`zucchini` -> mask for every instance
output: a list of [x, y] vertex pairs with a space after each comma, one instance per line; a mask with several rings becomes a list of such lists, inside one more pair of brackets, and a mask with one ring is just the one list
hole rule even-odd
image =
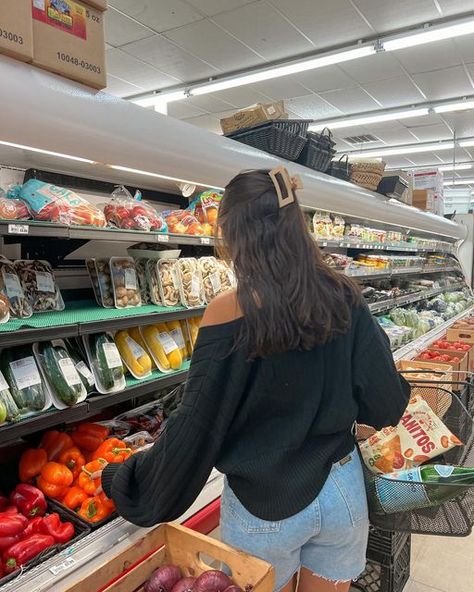
[[49, 342], [40, 346], [40, 350], [42, 366], [50, 385], [58, 397], [65, 405], [70, 406], [75, 405], [83, 392], [80, 377], [75, 369], [74, 364], [65, 348], [60, 345], [55, 346]]
[[11, 394], [7, 383], [2, 373], [0, 371], [0, 400], [3, 404], [5, 408], [6, 414], [6, 420], [12, 422], [20, 420], [20, 413], [18, 408]]
[[[110, 360], [111, 356], [107, 356], [107, 349], [111, 346], [116, 349], [115, 343], [104, 333], [91, 336], [92, 347], [91, 348], [92, 354], [96, 362], [96, 367], [102, 387], [106, 390], [111, 390], [121, 381], [124, 375], [123, 365], [111, 367]], [[119, 361], [120, 357], [117, 351]]]
[[83, 359], [82, 356], [71, 341], [66, 341], [66, 346], [70, 357], [73, 361], [77, 371], [78, 371], [81, 380], [88, 394], [93, 392], [95, 385], [94, 381], [93, 376], [88, 366]]
[[9, 363], [13, 361], [13, 354], [11, 349], [2, 351], [0, 368], [8, 384], [11, 395], [16, 405], [19, 410], [26, 410], [27, 408], [25, 393], [17, 388], [16, 382]]
[[[2, 354], [2, 363], [1, 368], [10, 387], [11, 394], [19, 410], [34, 411], [42, 410], [46, 402], [46, 398], [45, 394], [37, 366], [32, 353], [31, 347], [19, 347], [4, 351]], [[18, 385], [16, 378], [11, 365], [22, 360], [25, 362], [33, 373], [37, 375], [39, 382], [31, 383], [28, 376], [24, 377], [25, 385]]]

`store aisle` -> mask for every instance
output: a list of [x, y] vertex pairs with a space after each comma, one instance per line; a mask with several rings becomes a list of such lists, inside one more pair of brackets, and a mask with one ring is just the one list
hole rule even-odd
[[465, 538], [422, 536], [418, 535], [412, 537], [412, 554], [411, 577], [409, 582], [405, 588], [404, 592], [472, 592], [474, 579], [474, 533]]

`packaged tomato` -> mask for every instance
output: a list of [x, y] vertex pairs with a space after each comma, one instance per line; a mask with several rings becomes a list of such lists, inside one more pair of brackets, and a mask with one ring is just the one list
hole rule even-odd
[[104, 208], [104, 212], [107, 222], [110, 226], [123, 229], [160, 232], [164, 233], [167, 232], [167, 226], [163, 216], [159, 214], [155, 208], [142, 200], [141, 194], [138, 190], [133, 197], [126, 187], [122, 186], [118, 186], [111, 194], [111, 201]]
[[212, 236], [217, 222], [218, 210], [223, 195], [215, 191], [209, 190], [200, 193], [189, 205], [188, 209], [192, 215], [194, 215], [202, 226], [205, 235]]
[[2, 195], [2, 191], [0, 189], [0, 219], [11, 220], [26, 220], [31, 218], [28, 210], [25, 204], [21, 200], [15, 199], [10, 199]]
[[171, 211], [162, 212], [166, 222], [170, 233], [196, 235], [200, 236], [204, 234], [204, 230], [202, 226], [194, 215], [190, 214], [188, 210], [169, 210]]

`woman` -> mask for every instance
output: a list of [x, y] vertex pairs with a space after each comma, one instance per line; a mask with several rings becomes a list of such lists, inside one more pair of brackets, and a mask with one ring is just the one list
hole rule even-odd
[[159, 441], [148, 451], [130, 458], [125, 465], [108, 464], [102, 476], [103, 490], [114, 500], [121, 515], [137, 525], [148, 526], [178, 518], [189, 508], [207, 481], [214, 466], [227, 476], [222, 497], [221, 530], [223, 540], [273, 564], [276, 574], [276, 590], [291, 590], [298, 573], [298, 592], [348, 592], [351, 580], [363, 572], [368, 531], [367, 505], [360, 459], [354, 447], [353, 427], [355, 420], [379, 428], [398, 423], [409, 397], [409, 387], [395, 369], [388, 341], [349, 279], [326, 266], [305, 225], [288, 173], [281, 167], [272, 171], [263, 170], [240, 173], [228, 184], [220, 207], [218, 225], [226, 255], [234, 264], [239, 288], [216, 298], [207, 309], [202, 322], [182, 402]]

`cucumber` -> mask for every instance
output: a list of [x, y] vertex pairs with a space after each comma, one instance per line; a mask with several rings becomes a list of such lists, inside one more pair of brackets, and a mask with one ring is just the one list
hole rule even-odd
[[[18, 408], [8, 388], [5, 390], [0, 390], [0, 400], [3, 404], [5, 408], [6, 412], [6, 420], [12, 422], [18, 421], [20, 418], [20, 413]], [[0, 377], [0, 380], [4, 377]]]
[[[82, 383], [73, 384], [69, 384], [61, 368], [60, 360], [70, 360], [69, 364], [74, 364], [65, 348], [59, 345], [54, 347], [50, 342], [40, 345], [40, 353], [42, 356], [42, 366], [50, 384], [55, 393], [64, 404], [68, 406], [72, 406], [76, 404], [82, 393]], [[78, 373], [77, 377], [80, 382], [80, 377]]]
[[33, 353], [31, 347], [19, 347], [7, 350], [2, 353], [1, 366], [2, 371], [10, 387], [11, 394], [17, 406], [20, 410], [33, 411], [37, 411], [42, 410], [46, 402], [46, 398], [42, 383], [39, 383], [21, 388], [19, 388], [16, 381], [10, 363], [28, 358], [33, 358]]
[[8, 384], [11, 395], [15, 404], [19, 410], [27, 410], [27, 403], [25, 393], [17, 388], [16, 383], [9, 363], [13, 361], [12, 349], [4, 350], [2, 354], [0, 368]]
[[92, 373], [90, 381], [86, 378], [86, 376], [81, 372], [80, 368], [82, 365], [86, 372], [91, 372], [87, 364], [84, 360], [81, 354], [75, 346], [75, 345], [72, 341], [66, 340], [66, 346], [70, 357], [73, 361], [79, 374], [81, 380], [88, 394], [94, 391], [95, 384], [94, 383]]
[[108, 337], [105, 333], [91, 336], [91, 350], [96, 362], [96, 367], [99, 377], [100, 382], [105, 390], [111, 390], [121, 381], [124, 375], [123, 366], [110, 368], [107, 359], [104, 348], [104, 344], [114, 344], [113, 340]]

